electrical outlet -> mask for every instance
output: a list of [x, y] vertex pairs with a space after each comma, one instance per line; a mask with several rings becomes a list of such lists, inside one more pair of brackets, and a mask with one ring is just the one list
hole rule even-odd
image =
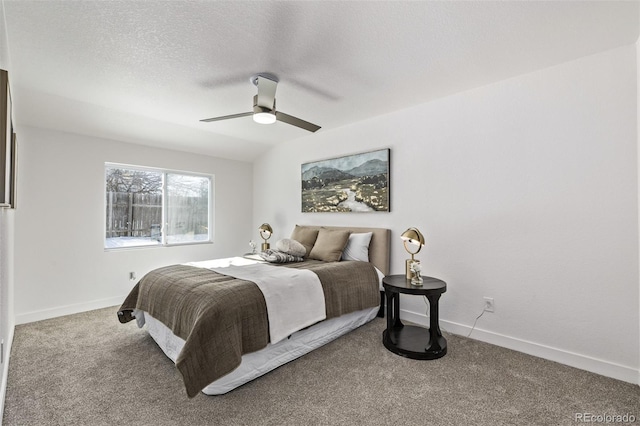
[[495, 312], [494, 299], [490, 297], [484, 297], [484, 311], [491, 312]]

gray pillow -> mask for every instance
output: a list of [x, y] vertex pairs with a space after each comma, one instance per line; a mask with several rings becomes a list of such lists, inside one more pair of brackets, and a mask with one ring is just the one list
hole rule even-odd
[[343, 251], [349, 239], [350, 231], [344, 230], [329, 230], [324, 228], [319, 230], [317, 238], [313, 247], [309, 254], [309, 258], [319, 260], [330, 262], [339, 261]]
[[302, 257], [306, 255], [306, 249], [303, 244], [293, 239], [282, 239], [277, 242], [275, 248], [281, 252], [289, 254], [293, 256]]

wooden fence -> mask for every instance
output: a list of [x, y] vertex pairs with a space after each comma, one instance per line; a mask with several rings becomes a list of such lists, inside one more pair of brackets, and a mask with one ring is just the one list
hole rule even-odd
[[[106, 197], [106, 238], [125, 237], [145, 237], [161, 241], [162, 215], [162, 194], [147, 194], [107, 192]], [[208, 234], [208, 199], [200, 197], [170, 196], [168, 200], [168, 231], [169, 235], [198, 234]]]

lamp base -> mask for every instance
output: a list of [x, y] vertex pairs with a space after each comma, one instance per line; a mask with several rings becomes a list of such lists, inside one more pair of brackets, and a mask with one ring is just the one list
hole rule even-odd
[[413, 278], [413, 273], [411, 270], [411, 264], [416, 260], [412, 259], [407, 259], [406, 262], [406, 278], [409, 279]]
[[264, 243], [262, 243], [261, 248], [262, 251], [265, 251], [269, 249], [270, 248], [270, 244], [266, 242]]

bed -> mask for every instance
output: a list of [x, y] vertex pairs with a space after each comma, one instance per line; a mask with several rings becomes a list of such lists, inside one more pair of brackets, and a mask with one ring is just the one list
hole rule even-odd
[[224, 394], [351, 331], [375, 318], [381, 310], [381, 280], [389, 271], [389, 248], [390, 230], [381, 228], [318, 226], [296, 226], [290, 238], [278, 241], [277, 245], [292, 246], [303, 251], [303, 261], [270, 263], [262, 259], [239, 257], [168, 266], [149, 272], [135, 286], [118, 311], [118, 319], [123, 323], [135, 320], [139, 327], [145, 326], [153, 339], [182, 374], [187, 395], [192, 398], [200, 392], [210, 395]]

